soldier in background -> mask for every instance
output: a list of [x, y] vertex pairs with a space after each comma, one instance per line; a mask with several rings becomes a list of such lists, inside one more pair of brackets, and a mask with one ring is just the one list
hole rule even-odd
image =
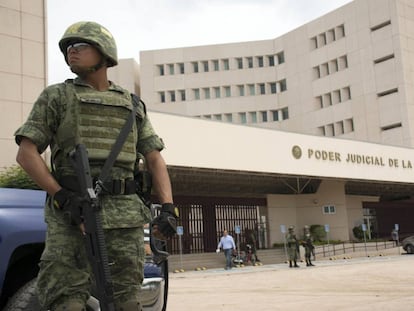
[[294, 232], [294, 228], [295, 227], [291, 226], [288, 229], [288, 233], [286, 236], [287, 247], [289, 259], [289, 266], [290, 268], [295, 267], [295, 268], [299, 267], [297, 263], [298, 256], [299, 250], [299, 243]]
[[308, 225], [307, 224], [304, 228], [304, 239], [301, 243], [305, 250], [305, 256], [306, 266], [314, 266], [311, 261], [311, 255], [314, 254], [314, 248], [312, 238], [310, 233], [310, 229]]

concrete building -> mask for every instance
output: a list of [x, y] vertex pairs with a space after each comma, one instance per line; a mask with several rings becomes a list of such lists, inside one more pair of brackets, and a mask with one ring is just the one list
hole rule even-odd
[[146, 99], [151, 109], [231, 123], [243, 124], [320, 136], [336, 137], [409, 147], [414, 147], [414, 96], [414, 2], [409, 0], [356, 0], [338, 9], [277, 38], [260, 41], [167, 49], [141, 52], [140, 57], [142, 97]]
[[[414, 191], [413, 165], [414, 161], [412, 120], [413, 95], [414, 5], [408, 0], [357, 0], [278, 38], [261, 41], [141, 52], [140, 67], [131, 59], [120, 61], [120, 65], [110, 70], [110, 79], [141, 95], [146, 103], [153, 125], [168, 146], [164, 153], [173, 183], [175, 203], [181, 208], [181, 223], [184, 228], [183, 244], [187, 252], [214, 251], [221, 231], [226, 228], [233, 233], [237, 224], [246, 229], [258, 229], [261, 246], [266, 247], [283, 240], [282, 226], [296, 225], [298, 234], [305, 224], [330, 224], [330, 239], [348, 240], [353, 238], [353, 228], [364, 223], [378, 236], [387, 236], [396, 221], [404, 233], [414, 232], [410, 219], [414, 214], [411, 207], [412, 201], [400, 200], [398, 204], [388, 200], [409, 197]], [[0, 1], [0, 38], [5, 44], [0, 45], [0, 105], [4, 112], [0, 117], [0, 167], [14, 165], [16, 150], [13, 135], [15, 130], [26, 118], [36, 98], [47, 83], [46, 59], [45, 0], [21, 1]]]
[[47, 73], [45, 6], [45, 0], [2, 0], [0, 4], [0, 109], [0, 169], [15, 164], [15, 158], [17, 150], [13, 135], [18, 126], [23, 123], [30, 111], [34, 101], [46, 85]]

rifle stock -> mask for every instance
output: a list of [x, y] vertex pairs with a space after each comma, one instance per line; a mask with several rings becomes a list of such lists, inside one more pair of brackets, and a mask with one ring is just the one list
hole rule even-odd
[[82, 207], [84, 220], [85, 232], [84, 236], [88, 257], [95, 279], [97, 294], [99, 301], [101, 311], [115, 311], [114, 303], [113, 286], [110, 272], [107, 252], [105, 243], [105, 239], [100, 214], [100, 205], [98, 197], [99, 195], [99, 190], [95, 191], [93, 184], [86, 147], [82, 144], [78, 144], [74, 150], [69, 154], [76, 172], [82, 195], [85, 199]]

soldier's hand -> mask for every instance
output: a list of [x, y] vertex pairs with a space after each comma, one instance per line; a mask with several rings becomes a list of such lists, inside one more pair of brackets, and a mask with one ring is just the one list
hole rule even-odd
[[55, 207], [62, 210], [68, 217], [71, 221], [71, 225], [79, 225], [83, 222], [82, 213], [82, 198], [75, 193], [68, 190], [63, 188], [56, 192], [53, 198], [53, 202]]
[[178, 209], [171, 203], [163, 203], [160, 214], [153, 220], [152, 225], [152, 233], [154, 237], [158, 239], [165, 240], [169, 239], [176, 234], [177, 226], [177, 220], [179, 216]]

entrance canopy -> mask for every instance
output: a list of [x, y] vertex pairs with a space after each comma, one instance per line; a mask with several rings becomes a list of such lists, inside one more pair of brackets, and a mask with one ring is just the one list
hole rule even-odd
[[[269, 193], [278, 193], [276, 189], [272, 191], [278, 180], [295, 193], [299, 193], [307, 187], [316, 188], [320, 179], [340, 179], [349, 181], [348, 187], [357, 194], [380, 195], [388, 191], [402, 193], [410, 192], [414, 187], [414, 149], [383, 145], [343, 139], [314, 136], [205, 120], [156, 112], [148, 112], [156, 132], [163, 138], [166, 145], [163, 155], [169, 167], [174, 168], [171, 172], [191, 176], [194, 183], [197, 174], [213, 177], [220, 183], [220, 174], [237, 184], [242, 178], [245, 182], [250, 179], [252, 187], [257, 179], [267, 180], [265, 190]], [[364, 184], [365, 190], [360, 187]]]

